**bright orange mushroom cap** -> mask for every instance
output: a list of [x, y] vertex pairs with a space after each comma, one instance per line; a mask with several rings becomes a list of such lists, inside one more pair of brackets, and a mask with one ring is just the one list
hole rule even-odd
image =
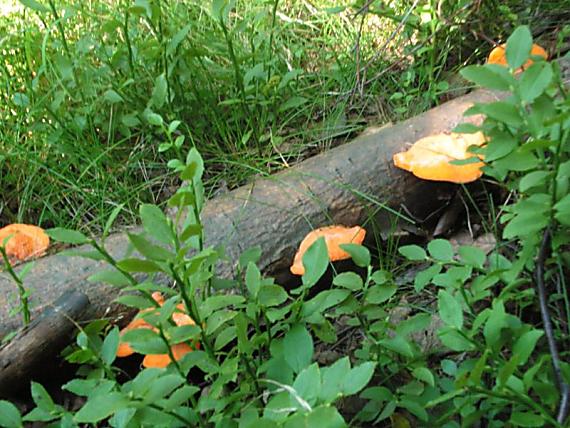
[[305, 271], [302, 261], [303, 256], [308, 248], [320, 237], [324, 237], [325, 239], [330, 261], [336, 261], [350, 258], [350, 254], [340, 248], [340, 244], [362, 244], [366, 234], [366, 230], [359, 226], [351, 227], [347, 227], [338, 225], [334, 225], [316, 229], [307, 234], [301, 243], [295, 256], [293, 264], [289, 270], [295, 275], [304, 275]]
[[[157, 367], [162, 368], [167, 366], [171, 361], [168, 354], [148, 354], [143, 360], [143, 366], [148, 368], [151, 367]], [[172, 319], [177, 326], [190, 325], [195, 325], [195, 321], [184, 312], [185, 308], [183, 304], [176, 305], [177, 310], [172, 315]], [[140, 328], [148, 328], [157, 331], [157, 329], [143, 319], [135, 317], [129, 324], [120, 331], [120, 336], [124, 335], [127, 331]], [[172, 354], [177, 361], [194, 349], [186, 343], [178, 343], [171, 347]], [[117, 351], [117, 357], [127, 357], [131, 355], [135, 352], [127, 342], [120, 341]], [[151, 297], [161, 306], [164, 304], [164, 298], [160, 292], [154, 292]], [[152, 307], [138, 312], [140, 314], [155, 310]], [[199, 342], [193, 344], [196, 349], [200, 349]]]
[[[496, 64], [504, 66], [509, 66], [506, 57], [506, 44], [502, 44], [494, 48], [490, 53], [487, 60], [487, 64]], [[537, 44], [533, 44], [531, 50], [531, 56], [540, 56], [548, 60], [548, 54], [545, 49]], [[517, 72], [522, 71], [522, 69], [528, 68], [533, 63], [533, 59], [528, 59], [521, 69], [516, 70]]]
[[479, 132], [474, 134], [438, 134], [419, 139], [408, 151], [398, 153], [393, 156], [394, 166], [411, 172], [417, 177], [428, 180], [458, 183], [467, 183], [477, 180], [482, 174], [481, 168], [484, 164], [480, 162], [459, 165], [449, 164], [453, 160], [463, 160], [475, 156], [466, 149], [473, 145], [480, 146], [486, 141], [485, 136]]
[[0, 229], [0, 246], [3, 246], [9, 259], [15, 261], [23, 261], [35, 257], [43, 255], [49, 246], [49, 237], [42, 228], [34, 225], [20, 224], [11, 224]]
[[[165, 368], [172, 362], [168, 354], [150, 354], [145, 356], [143, 360], [142, 365], [147, 368]], [[193, 351], [193, 348], [186, 343], [179, 343], [171, 346], [171, 350], [174, 358], [177, 362], [186, 354]]]

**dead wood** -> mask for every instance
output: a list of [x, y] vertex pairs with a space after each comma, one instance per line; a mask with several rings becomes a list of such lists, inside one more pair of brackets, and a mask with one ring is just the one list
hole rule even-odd
[[[370, 229], [372, 223], [383, 233], [388, 233], [393, 226], [396, 211], [419, 220], [426, 218], [454, 194], [456, 186], [420, 180], [392, 166], [392, 155], [420, 138], [436, 133], [447, 132], [463, 121], [463, 112], [474, 103], [498, 100], [503, 94], [479, 90], [444, 104], [425, 113], [393, 126], [372, 130], [351, 142], [311, 158], [289, 169], [269, 177], [259, 179], [206, 203], [202, 216], [207, 246], [223, 245], [229, 261], [220, 265], [218, 273], [221, 277], [230, 277], [240, 253], [257, 244], [263, 250], [259, 268], [266, 274], [276, 276], [281, 282], [291, 278], [288, 269], [299, 242], [312, 228], [334, 223], [347, 225], [364, 224]], [[75, 327], [69, 320], [81, 321], [103, 317], [119, 318], [125, 309], [112, 302], [119, 293], [117, 289], [101, 283], [89, 283], [86, 278], [108, 266], [104, 263], [82, 258], [53, 255], [37, 260], [24, 281], [31, 294], [32, 324], [0, 351], [0, 389], [16, 380], [19, 376], [26, 377], [37, 363], [38, 349], [42, 349], [44, 359], [60, 351]], [[0, 275], [0, 337], [20, 327], [19, 316], [12, 311], [18, 303], [14, 285], [8, 277]], [[108, 237], [106, 248], [116, 258], [122, 258], [127, 252], [128, 242], [124, 232]], [[29, 361], [15, 365], [14, 357]], [[69, 309], [58, 310], [58, 305]]]
[[18, 333], [10, 342], [0, 347], [0, 397], [10, 397], [21, 383], [21, 379], [27, 379], [31, 374], [41, 370], [44, 362], [48, 361], [50, 357], [60, 352], [71, 340], [77, 331], [75, 319], [83, 319], [91, 312], [89, 308], [90, 301], [85, 294], [75, 290], [69, 289], [55, 302], [45, 307], [44, 311], [39, 315], [27, 326]]

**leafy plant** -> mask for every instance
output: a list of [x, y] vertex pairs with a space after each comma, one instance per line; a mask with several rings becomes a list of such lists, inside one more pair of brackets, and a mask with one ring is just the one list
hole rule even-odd
[[[77, 412], [56, 404], [42, 385], [32, 383], [32, 398], [37, 406], [23, 417], [11, 403], [0, 400], [0, 409], [8, 416], [4, 426], [21, 426], [24, 421], [40, 421], [69, 426], [105, 424], [113, 427], [158, 426], [285, 426], [334, 427], [379, 424], [455, 427], [482, 424], [493, 427], [566, 426], [568, 413], [567, 399], [570, 370], [563, 345], [568, 338], [569, 302], [564, 276], [570, 261], [568, 250], [570, 101], [557, 64], [538, 58], [515, 78], [515, 71], [528, 61], [533, 40], [527, 27], [518, 27], [508, 40], [506, 51], [508, 68], [495, 65], [466, 67], [463, 77], [484, 87], [508, 91], [510, 95], [500, 101], [472, 106], [467, 114], [485, 114], [482, 126], [460, 125], [458, 132], [483, 132], [489, 140], [475, 151], [484, 157], [486, 174], [498, 181], [513, 194], [514, 202], [501, 208], [502, 235], [495, 249], [488, 253], [471, 245], [454, 248], [448, 240], [434, 239], [424, 248], [416, 244], [399, 247], [400, 256], [420, 269], [409, 282], [389, 270], [375, 266], [374, 254], [361, 245], [342, 244], [359, 271], [335, 273], [330, 288], [317, 287], [330, 263], [324, 238], [316, 239], [303, 256], [305, 271], [299, 287], [289, 290], [262, 275], [255, 263], [262, 257], [258, 247], [242, 253], [233, 278], [224, 280], [216, 275], [216, 264], [224, 259], [222, 248], [205, 248], [200, 219], [204, 198], [204, 162], [196, 149], [168, 163], [184, 184], [167, 202], [177, 212], [171, 220], [156, 205], [142, 204], [139, 213], [144, 232], [128, 236], [135, 253], [115, 261], [105, 249], [105, 238], [121, 207], [108, 218], [102, 240], [93, 240], [80, 232], [59, 228], [49, 231], [53, 239], [72, 244], [91, 243], [95, 250], [77, 255], [107, 261], [111, 266], [90, 279], [107, 282], [123, 290], [118, 302], [141, 310], [139, 315], [150, 327], [121, 332], [101, 319], [85, 327], [78, 335], [74, 346], [66, 351], [68, 361], [81, 365], [75, 378], [62, 388], [85, 399]], [[149, 368], [130, 375], [121, 372], [115, 356], [122, 341], [142, 355], [168, 354], [172, 362], [165, 369]], [[176, 142], [177, 123], [156, 120], [156, 126], [168, 132], [164, 150], [177, 155], [184, 151]], [[172, 318], [180, 304], [196, 325], [177, 325]], [[177, 359], [171, 346], [187, 342], [194, 350]], [[158, 305], [151, 293], [161, 291], [165, 301]], [[327, 348], [335, 348], [330, 361], [324, 361]]]

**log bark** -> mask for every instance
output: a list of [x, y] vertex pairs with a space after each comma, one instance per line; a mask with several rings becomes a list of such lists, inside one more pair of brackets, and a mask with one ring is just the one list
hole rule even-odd
[[[461, 114], [474, 103], [497, 100], [497, 94], [486, 91], [475, 91], [394, 126], [371, 130], [353, 141], [308, 159], [289, 169], [266, 178], [260, 179], [205, 203], [202, 218], [207, 246], [223, 245], [230, 261], [221, 264], [218, 274], [223, 277], [229, 277], [240, 254], [251, 246], [260, 245], [262, 250], [261, 270], [282, 280], [288, 279], [288, 269], [300, 240], [313, 228], [333, 223], [351, 225], [364, 223], [370, 227], [372, 218], [381, 231], [387, 232], [393, 227], [394, 215], [382, 205], [400, 211], [405, 207], [406, 214], [420, 219], [432, 212], [450, 192], [454, 185], [418, 180], [409, 173], [392, 166], [392, 155], [420, 138], [439, 132], [449, 131], [464, 120]], [[90, 309], [94, 316], [118, 316], [122, 309], [112, 303], [119, 290], [104, 284], [87, 282], [88, 277], [103, 268], [107, 268], [106, 263], [75, 257], [52, 255], [37, 260], [23, 281], [31, 294], [30, 301], [33, 319], [67, 290], [74, 289], [85, 293], [91, 302]], [[7, 276], [0, 276], [0, 338], [20, 326], [19, 316], [12, 313], [17, 303], [16, 287]], [[105, 248], [116, 258], [124, 257], [128, 248], [128, 240], [123, 232], [108, 237]]]
[[[424, 181], [392, 166], [392, 155], [420, 138], [437, 133], [449, 131], [464, 120], [463, 112], [474, 103], [493, 101], [502, 98], [503, 94], [480, 90], [448, 102], [423, 114], [393, 126], [370, 130], [353, 141], [304, 161], [294, 167], [269, 177], [260, 179], [207, 202], [202, 213], [206, 246], [223, 245], [229, 261], [222, 263], [217, 273], [222, 277], [231, 277], [240, 253], [257, 244], [263, 249], [259, 268], [266, 274], [276, 276], [281, 283], [291, 278], [288, 269], [300, 240], [313, 228], [333, 223], [349, 225], [364, 224], [368, 229], [388, 233], [398, 219], [393, 212], [405, 212], [406, 216], [422, 220], [452, 195], [455, 187], [449, 184]], [[104, 284], [87, 282], [87, 278], [107, 266], [104, 262], [74, 257], [51, 255], [35, 261], [24, 282], [31, 294], [32, 323], [18, 334], [12, 342], [0, 348], [0, 395], [18, 380], [30, 375], [41, 360], [57, 353], [64, 347], [75, 328], [75, 323], [95, 318], [110, 317], [116, 320], [125, 314], [125, 308], [113, 303], [120, 290]], [[16, 288], [8, 276], [0, 276], [0, 338], [20, 327], [20, 319], [13, 309], [18, 305]], [[121, 259], [128, 252], [128, 240], [123, 232], [108, 238], [105, 245], [114, 258]]]
[[0, 349], [0, 398], [10, 398], [19, 387], [29, 388], [21, 380], [40, 370], [44, 362], [49, 361], [50, 356], [56, 355], [70, 342], [77, 331], [75, 319], [81, 318], [90, 313], [89, 300], [85, 294], [72, 289], [65, 291], [59, 299], [49, 306], [27, 326], [23, 329], [7, 344]]

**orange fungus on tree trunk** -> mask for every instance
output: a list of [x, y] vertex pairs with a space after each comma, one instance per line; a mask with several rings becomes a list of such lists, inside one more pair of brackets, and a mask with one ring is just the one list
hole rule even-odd
[[11, 224], [0, 229], [0, 246], [4, 247], [7, 255], [10, 261], [21, 261], [40, 256], [44, 254], [49, 245], [49, 238], [43, 229], [35, 225], [19, 224]]
[[456, 183], [466, 183], [477, 180], [482, 174], [481, 167], [485, 164], [477, 162], [460, 165], [450, 164], [454, 160], [464, 160], [476, 156], [468, 151], [469, 146], [480, 146], [486, 142], [485, 136], [480, 132], [473, 134], [459, 134], [455, 133], [447, 134], [438, 134], [419, 139], [408, 151], [395, 154], [393, 158], [396, 167], [412, 172], [416, 176], [423, 179], [435, 181], [444, 181]]
[[350, 258], [349, 254], [340, 248], [340, 244], [361, 244], [364, 240], [366, 232], [362, 227], [358, 226], [352, 227], [347, 227], [338, 225], [334, 225], [316, 229], [307, 234], [301, 243], [299, 248], [294, 258], [293, 264], [289, 270], [295, 275], [304, 275], [305, 271], [302, 261], [303, 256], [308, 248], [320, 237], [324, 237], [328, 251], [329, 259], [332, 261], [344, 260]]

